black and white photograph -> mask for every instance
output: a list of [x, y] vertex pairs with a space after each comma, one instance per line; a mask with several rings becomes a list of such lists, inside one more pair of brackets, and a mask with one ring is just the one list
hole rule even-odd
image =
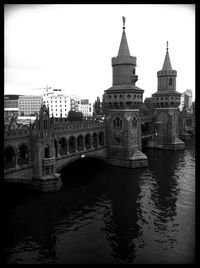
[[196, 197], [195, 176], [196, 157], [195, 145], [195, 4], [36, 4], [4, 4], [4, 147], [4, 172], [2, 186], [6, 211], [4, 219], [5, 227], [3, 231], [3, 260], [5, 264], [196, 264], [195, 223]]

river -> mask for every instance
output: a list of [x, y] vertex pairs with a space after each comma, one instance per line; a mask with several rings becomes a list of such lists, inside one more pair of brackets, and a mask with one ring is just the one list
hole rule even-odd
[[129, 169], [104, 165], [94, 160], [85, 160], [72, 164], [64, 169], [62, 173], [62, 178], [64, 185], [58, 192], [50, 193], [40, 193], [32, 191], [18, 185], [9, 185], [4, 188], [5, 222], [3, 243], [4, 251], [4, 262], [11, 264], [41, 264], [45, 263], [72, 264], [76, 263], [83, 264], [169, 264], [191, 264], [195, 262], [195, 148], [194, 139], [187, 142], [185, 150], [181, 151], [156, 150], [148, 149], [144, 151], [147, 155], [149, 160], [149, 167], [137, 169]]

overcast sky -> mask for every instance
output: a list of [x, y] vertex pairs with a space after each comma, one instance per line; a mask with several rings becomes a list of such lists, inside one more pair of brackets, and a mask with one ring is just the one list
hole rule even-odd
[[190, 88], [193, 93], [193, 101], [195, 97], [195, 5], [180, 5], [176, 4], [166, 5], [129, 4], [99, 5], [95, 4], [73, 5], [30, 4], [24, 5], [18, 4], [16, 5], [5, 5], [4, 43], [5, 56], [4, 61], [4, 73], [5, 81], [4, 94], [31, 94], [38, 95], [43, 93], [43, 89], [46, 85], [56, 88], [62, 88], [67, 95], [78, 95], [83, 98], [88, 98], [93, 102], [97, 96], [101, 98], [105, 90], [112, 86], [112, 73], [111, 58], [117, 56], [122, 34], [122, 16], [126, 16], [126, 32], [130, 53], [137, 58], [137, 65], [136, 72], [138, 79], [136, 85], [144, 90], [144, 99], [157, 91], [157, 71], [162, 69], [166, 51], [166, 41], [169, 41], [169, 53], [173, 70], [177, 70], [177, 91], [182, 92]]

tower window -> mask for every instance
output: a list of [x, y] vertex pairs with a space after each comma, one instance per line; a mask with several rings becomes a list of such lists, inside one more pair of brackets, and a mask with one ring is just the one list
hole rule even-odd
[[113, 120], [113, 128], [116, 129], [122, 129], [122, 120], [120, 120], [119, 116], [118, 118], [117, 116], [115, 120]]
[[172, 78], [169, 78], [169, 84], [171, 87], [172, 83]]
[[44, 128], [46, 131], [47, 127], [47, 120], [44, 120]]
[[132, 127], [137, 128], [137, 120], [135, 116], [132, 121]]

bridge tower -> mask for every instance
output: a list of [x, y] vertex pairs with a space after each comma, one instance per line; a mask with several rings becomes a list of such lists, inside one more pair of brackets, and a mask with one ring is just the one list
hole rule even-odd
[[53, 118], [49, 118], [49, 109], [44, 105], [42, 105], [39, 115], [35, 121], [32, 127], [31, 134], [32, 150], [33, 172], [33, 176], [32, 185], [34, 189], [42, 191], [54, 191], [59, 190], [62, 185], [60, 174], [55, 173], [55, 159], [54, 136], [54, 129]]
[[153, 101], [155, 108], [155, 118], [157, 135], [155, 139], [155, 147], [166, 149], [174, 149], [172, 150], [180, 149], [184, 149], [186, 144], [178, 138], [179, 134], [178, 109], [179, 104], [180, 106], [180, 101], [181, 93], [176, 91], [176, 83], [177, 71], [172, 69], [171, 63], [168, 50], [168, 41], [167, 46], [165, 58], [163, 66], [161, 70], [157, 72], [158, 82], [157, 92], [152, 95]]
[[109, 164], [119, 166], [134, 168], [148, 165], [147, 157], [141, 151], [141, 128], [139, 112], [139, 107], [142, 102], [143, 92], [145, 91], [134, 85], [138, 79], [138, 77], [135, 73], [136, 61], [136, 57], [131, 56], [130, 53], [126, 36], [125, 27], [125, 17], [123, 17], [123, 32], [117, 57], [112, 57], [113, 81], [113, 86], [104, 91], [103, 99], [103, 103], [106, 113], [106, 137], [107, 159]]

